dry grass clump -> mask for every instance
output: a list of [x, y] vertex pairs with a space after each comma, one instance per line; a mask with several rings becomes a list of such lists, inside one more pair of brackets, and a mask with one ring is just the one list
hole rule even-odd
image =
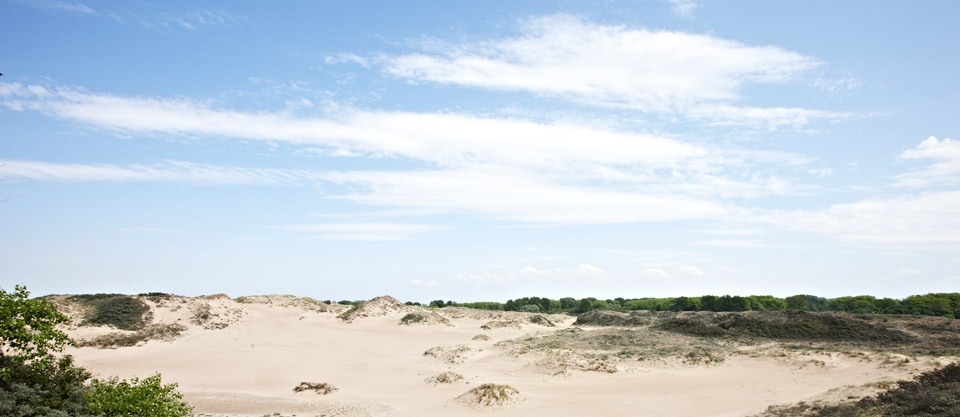
[[477, 341], [487, 341], [491, 340], [490, 336], [483, 334], [478, 334], [472, 338], [472, 340]]
[[567, 374], [571, 371], [616, 372], [619, 368], [629, 369], [632, 363], [637, 365], [642, 361], [651, 361], [680, 363], [688, 365], [712, 365], [721, 361], [734, 350], [731, 344], [723, 341], [679, 335], [647, 328], [616, 328], [587, 331], [575, 328], [549, 332], [532, 333], [519, 338], [498, 342], [497, 346], [516, 356], [533, 357], [529, 367], [533, 371], [549, 374]]
[[465, 380], [464, 376], [458, 373], [454, 372], [447, 371], [431, 377], [425, 379], [426, 383], [434, 385], [445, 384], [451, 384], [459, 382]]
[[501, 406], [522, 400], [519, 390], [507, 385], [492, 384], [488, 383], [474, 388], [456, 398], [458, 401], [467, 405], [487, 407], [494, 406]]
[[168, 324], [155, 324], [149, 325], [142, 329], [134, 332], [116, 332], [98, 336], [92, 339], [77, 341], [77, 347], [83, 347], [112, 348], [135, 346], [140, 343], [152, 340], [156, 340], [171, 341], [179, 337], [182, 332], [186, 330], [185, 326], [175, 323]]
[[301, 297], [290, 295], [254, 295], [252, 296], [244, 296], [238, 297], [233, 301], [243, 304], [264, 304], [282, 307], [299, 308], [308, 311], [313, 311], [321, 313], [329, 312], [340, 313], [349, 308], [348, 306], [336, 304], [328, 304], [322, 301], [307, 297]]
[[388, 296], [380, 296], [353, 306], [353, 307], [337, 316], [343, 320], [349, 322], [359, 318], [384, 316], [396, 311], [409, 311], [409, 307], [405, 305], [395, 298]]
[[431, 348], [424, 352], [423, 356], [431, 357], [449, 364], [460, 364], [466, 361], [466, 353], [470, 352], [471, 348], [466, 345], [453, 346], [455, 347], [445, 346], [438, 346]]
[[418, 311], [409, 313], [403, 316], [398, 324], [405, 325], [450, 325], [450, 321], [446, 318], [434, 312], [428, 311]]
[[631, 313], [598, 310], [594, 310], [579, 315], [573, 325], [582, 326], [616, 326], [623, 327], [646, 326], [651, 324], [654, 321], [649, 312], [629, 312]]
[[485, 330], [489, 330], [501, 328], [513, 328], [518, 329], [522, 328], [521, 322], [517, 320], [492, 320], [481, 326], [481, 329]]
[[323, 395], [327, 395], [336, 391], [338, 391], [338, 388], [328, 383], [301, 382], [299, 385], [293, 388], [293, 391], [298, 393], [304, 391], [312, 390], [319, 394]]
[[536, 314], [529, 316], [528, 321], [531, 323], [544, 326], [551, 327], [557, 326], [551, 321], [543, 315]]

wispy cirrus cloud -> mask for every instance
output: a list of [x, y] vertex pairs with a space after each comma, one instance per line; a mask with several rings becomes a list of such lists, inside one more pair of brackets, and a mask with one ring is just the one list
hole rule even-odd
[[717, 218], [735, 215], [737, 209], [712, 200], [668, 193], [648, 193], [614, 189], [560, 184], [518, 171], [495, 171], [487, 169], [464, 169], [458, 170], [383, 172], [379, 171], [330, 173], [328, 180], [350, 187], [353, 191], [337, 197], [365, 205], [427, 210], [438, 212], [470, 214], [526, 223], [543, 224], [613, 224]]
[[[164, 28], [176, 28], [194, 31], [206, 28], [228, 28], [241, 25], [246, 19], [222, 10], [196, 9], [187, 11], [175, 13], [168, 13], [163, 16], [157, 25]], [[148, 24], [148, 26], [153, 26], [153, 24]]]
[[41, 10], [54, 12], [69, 13], [80, 15], [95, 15], [99, 13], [92, 8], [82, 3], [62, 0], [7, 0], [12, 3], [30, 7]]
[[0, 105], [16, 111], [37, 111], [85, 124], [119, 131], [152, 134], [181, 134], [247, 139], [342, 149], [358, 155], [403, 157], [448, 166], [459, 166], [476, 162], [531, 166], [563, 166], [567, 164], [642, 164], [646, 166], [669, 168], [676, 167], [685, 159], [706, 156], [707, 149], [663, 136], [613, 130], [570, 122], [539, 123], [526, 120], [482, 117], [451, 113], [386, 112], [351, 110], [327, 117], [301, 118], [282, 113], [247, 113], [215, 108], [189, 100], [127, 97], [90, 93], [75, 89], [0, 82]]
[[899, 155], [900, 159], [906, 161], [931, 161], [927, 166], [900, 174], [895, 177], [895, 186], [913, 188], [932, 187], [955, 186], [960, 184], [960, 140], [955, 140], [948, 138], [941, 140], [931, 135], [915, 147], [904, 151]]
[[697, 0], [665, 0], [671, 7], [674, 14], [681, 17], [688, 18], [693, 17], [695, 11], [702, 6], [701, 1]]
[[169, 161], [152, 164], [130, 164], [126, 165], [108, 164], [54, 163], [47, 162], [12, 160], [4, 162], [3, 169], [0, 169], [0, 180], [22, 180], [76, 182], [171, 182], [204, 185], [279, 185], [302, 184], [308, 181], [317, 181], [323, 177], [320, 173], [302, 170], [264, 169], [191, 163], [180, 161]]
[[[813, 109], [785, 107], [763, 108], [741, 104], [743, 87], [752, 84], [771, 84], [792, 82], [824, 64], [820, 60], [773, 46], [752, 46], [712, 36], [671, 31], [639, 29], [618, 25], [595, 24], [571, 15], [554, 15], [522, 21], [520, 35], [497, 40], [462, 44], [446, 44], [431, 42], [423, 47], [424, 52], [381, 57], [381, 63], [389, 74], [415, 82], [426, 82], [474, 87], [505, 91], [523, 91], [601, 106], [621, 107], [662, 114], [681, 114], [713, 124], [734, 125], [794, 126], [808, 124], [812, 119], [846, 117], [845, 114]], [[680, 2], [681, 9], [690, 9], [694, 2]]]
[[280, 229], [293, 232], [297, 232], [316, 237], [333, 240], [366, 241], [393, 241], [410, 239], [416, 235], [445, 230], [446, 227], [433, 225], [417, 224], [385, 223], [316, 223], [314, 224], [302, 224], [281, 226]]

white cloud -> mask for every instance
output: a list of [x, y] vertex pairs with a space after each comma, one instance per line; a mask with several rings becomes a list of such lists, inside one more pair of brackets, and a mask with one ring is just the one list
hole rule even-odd
[[58, 0], [12, 0], [13, 3], [19, 4], [43, 10], [48, 10], [52, 11], [74, 13], [80, 15], [94, 15], [98, 13], [95, 10], [84, 4], [79, 2], [74, 2]]
[[746, 239], [714, 239], [712, 240], [696, 242], [697, 245], [724, 248], [745, 249], [764, 248], [770, 245], [758, 241]]
[[279, 113], [247, 113], [214, 109], [209, 106], [182, 99], [131, 98], [85, 92], [68, 88], [53, 88], [15, 83], [0, 83], [0, 103], [7, 108], [18, 111], [30, 110], [48, 113], [62, 118], [117, 131], [157, 134], [206, 135], [324, 147], [370, 156], [400, 156], [447, 166], [480, 162], [532, 166], [563, 166], [567, 164], [642, 164], [655, 168], [669, 168], [681, 165], [686, 159], [706, 156], [707, 149], [665, 137], [618, 131], [565, 122], [540, 123], [523, 120], [485, 118], [459, 114], [394, 112], [348, 111], [325, 118], [299, 118]]
[[594, 223], [624, 223], [724, 217], [731, 214], [732, 209], [711, 201], [679, 195], [632, 193], [632, 192], [560, 185], [543, 181], [522, 172], [461, 169], [457, 170], [389, 172], [358, 172], [330, 173], [329, 180], [353, 187], [355, 191], [339, 197], [363, 204], [414, 209], [424, 209], [462, 214], [484, 214], [515, 221], [535, 223], [581, 224]]
[[904, 243], [960, 245], [960, 191], [946, 191], [924, 193], [913, 195], [867, 199], [850, 203], [836, 204], [820, 210], [772, 211], [757, 218], [794, 230], [834, 236], [845, 240], [878, 244]]
[[435, 280], [422, 280], [418, 278], [415, 278], [410, 280], [410, 284], [417, 286], [438, 286], [439, 282]]
[[314, 171], [298, 170], [263, 169], [190, 163], [181, 161], [169, 161], [152, 164], [133, 164], [127, 165], [97, 164], [55, 163], [29, 161], [6, 161], [0, 172], [0, 180], [22, 180], [84, 182], [100, 181], [111, 182], [173, 182], [203, 185], [270, 185], [293, 184], [319, 180], [323, 177]]
[[935, 137], [931, 136], [924, 140], [916, 147], [903, 151], [899, 156], [901, 160], [911, 160], [932, 161], [930, 164], [920, 169], [900, 174], [895, 177], [895, 186], [906, 187], [957, 186], [960, 182], [960, 140], [947, 139], [939, 140]]
[[300, 232], [325, 239], [336, 240], [367, 241], [389, 241], [406, 240], [418, 234], [440, 231], [447, 228], [441, 226], [416, 224], [380, 223], [318, 223], [316, 224], [302, 224], [281, 226], [280, 229], [289, 231]]
[[832, 176], [835, 171], [831, 168], [815, 168], [807, 170], [807, 172], [812, 175], [822, 178], [826, 178]]
[[698, 0], [664, 0], [670, 4], [673, 12], [677, 15], [681, 17], [688, 18], [692, 17], [695, 11], [701, 6], [701, 2]]
[[699, 277], [705, 275], [702, 269], [696, 266], [684, 266], [679, 268], [680, 273], [690, 276], [694, 276]]
[[324, 62], [328, 64], [335, 64], [350, 63], [359, 65], [366, 68], [370, 68], [370, 63], [368, 59], [355, 54], [347, 53], [340, 53], [329, 55], [324, 57]]
[[601, 274], [606, 272], [602, 268], [589, 264], [584, 263], [577, 265], [576, 270], [578, 273], [587, 274]]
[[[510, 91], [525, 91], [603, 106], [624, 107], [660, 113], [681, 113], [714, 124], [741, 124], [774, 127], [784, 125], [801, 126], [816, 118], [832, 118], [845, 116], [824, 111], [798, 108], [766, 108], [744, 107], [732, 104], [741, 101], [742, 86], [755, 83], [782, 83], [791, 81], [823, 64], [813, 58], [772, 46], [752, 46], [707, 35], [631, 28], [620, 26], [594, 24], [569, 15], [554, 15], [523, 21], [521, 36], [492, 41], [458, 45], [445, 45], [444, 51], [380, 57], [388, 73], [410, 80]], [[679, 1], [680, 8], [689, 9], [694, 2]], [[434, 41], [428, 49], [439, 49]]]
[[664, 270], [660, 268], [645, 268], [638, 274], [642, 277], [647, 278], [651, 278], [664, 280], [671, 279], [671, 276]]
[[176, 162], [151, 165], [112, 166], [31, 163], [18, 167], [19, 177], [43, 180], [157, 180], [235, 183], [287, 183], [305, 181], [328, 181], [347, 187], [347, 191], [333, 197], [384, 208], [479, 215], [515, 221], [538, 223], [623, 223], [717, 218], [741, 215], [743, 211], [720, 200], [806, 193], [810, 187], [773, 173], [786, 167], [800, 169], [811, 160], [800, 155], [774, 152], [711, 149], [664, 136], [617, 130], [567, 121], [543, 122], [443, 113], [384, 112], [351, 110], [311, 117], [296, 116], [283, 112], [237, 112], [190, 100], [128, 97], [92, 93], [72, 88], [0, 83], [0, 105], [15, 111], [34, 111], [130, 135], [174, 135], [211, 140], [248, 140], [287, 144], [307, 153], [328, 156], [360, 158], [403, 158], [422, 163], [420, 170], [323, 172], [216, 167]]

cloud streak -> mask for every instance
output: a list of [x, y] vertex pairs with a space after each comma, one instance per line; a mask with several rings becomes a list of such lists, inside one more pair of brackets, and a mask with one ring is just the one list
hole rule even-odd
[[[424, 52], [380, 57], [386, 73], [411, 81], [473, 87], [503, 91], [521, 91], [556, 97], [592, 105], [627, 108], [662, 114], [685, 114], [693, 119], [720, 125], [803, 125], [820, 118], [839, 118], [847, 115], [818, 110], [786, 107], [760, 108], [739, 105], [742, 87], [752, 84], [777, 84], [791, 82], [823, 64], [814, 58], [772, 46], [752, 46], [711, 36], [670, 31], [629, 28], [625, 26], [595, 24], [570, 15], [554, 15], [522, 21], [520, 35], [492, 41], [438, 46], [432, 41]], [[675, 2], [683, 10], [691, 10], [695, 2]]]
[[441, 226], [417, 224], [383, 223], [318, 223], [314, 224], [304, 224], [281, 226], [282, 230], [298, 232], [325, 239], [336, 240], [361, 241], [389, 241], [408, 240], [416, 235], [445, 230], [446, 228]]
[[259, 169], [191, 163], [180, 161], [169, 161], [153, 164], [132, 164], [128, 165], [98, 164], [56, 163], [14, 160], [6, 161], [0, 172], [0, 180], [23, 180], [73, 182], [171, 182], [201, 185], [289, 185], [319, 180], [323, 177], [319, 173], [303, 170]]

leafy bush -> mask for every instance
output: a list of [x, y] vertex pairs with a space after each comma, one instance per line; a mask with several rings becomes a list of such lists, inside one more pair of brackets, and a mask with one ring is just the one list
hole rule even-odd
[[[69, 337], [63, 332], [57, 329], [57, 325], [69, 322], [69, 318], [59, 312], [53, 304], [44, 299], [29, 299], [29, 293], [24, 286], [17, 285], [14, 292], [8, 293], [0, 287], [0, 358], [3, 350], [9, 348], [24, 361], [39, 360], [46, 358], [53, 352], [60, 352], [65, 345], [70, 343]], [[6, 374], [6, 367], [0, 371], [0, 378]]]
[[425, 321], [426, 317], [422, 314], [418, 313], [408, 313], [402, 317], [400, 323], [407, 325], [419, 323]]
[[14, 357], [0, 355], [0, 365], [5, 371], [6, 376], [0, 379], [0, 415], [8, 417], [78, 417], [87, 415], [87, 407], [84, 395], [84, 382], [92, 376], [85, 369], [75, 366], [71, 356], [64, 356], [41, 367], [36, 363], [27, 364]]
[[136, 330], [142, 328], [145, 324], [145, 316], [150, 308], [142, 301], [134, 297], [122, 295], [116, 295], [109, 297], [94, 300], [95, 310], [91, 317], [86, 320], [86, 323], [96, 325], [110, 325], [122, 330]]
[[180, 393], [176, 391], [177, 384], [162, 384], [160, 373], [143, 379], [133, 378], [129, 381], [123, 380], [113, 377], [106, 380], [93, 380], [86, 395], [90, 412], [98, 416], [111, 417], [146, 416], [155, 417], [186, 417], [192, 412], [192, 408], [184, 402]]

